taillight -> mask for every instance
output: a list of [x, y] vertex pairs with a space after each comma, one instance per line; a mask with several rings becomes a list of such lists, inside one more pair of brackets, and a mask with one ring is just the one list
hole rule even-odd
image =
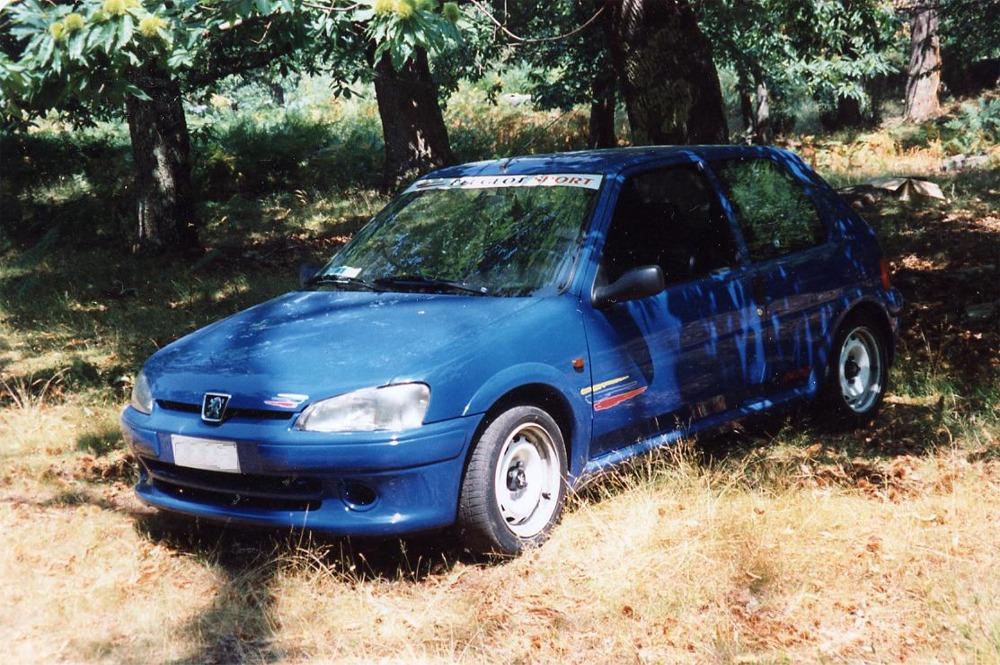
[[884, 289], [888, 290], [891, 286], [890, 271], [890, 265], [888, 260], [883, 257], [879, 261], [881, 282]]

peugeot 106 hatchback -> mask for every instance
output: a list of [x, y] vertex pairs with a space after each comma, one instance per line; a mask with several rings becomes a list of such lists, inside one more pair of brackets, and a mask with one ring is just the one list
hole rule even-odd
[[643, 147], [514, 158], [444, 168], [414, 182], [296, 290], [203, 328], [159, 350], [145, 363], [121, 422], [141, 465], [138, 496], [158, 508], [204, 518], [265, 526], [308, 527], [338, 534], [376, 536], [456, 526], [464, 545], [472, 551], [513, 554], [543, 541], [559, 517], [567, 491], [592, 474], [638, 454], [741, 418], [813, 399], [828, 418], [860, 425], [872, 416], [884, 395], [901, 304], [872, 229], [794, 154], [770, 147]]

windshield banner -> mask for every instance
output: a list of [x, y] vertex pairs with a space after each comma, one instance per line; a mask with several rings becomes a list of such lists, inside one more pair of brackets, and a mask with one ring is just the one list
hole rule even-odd
[[475, 189], [517, 187], [575, 187], [595, 190], [599, 188], [602, 181], [603, 176], [599, 174], [536, 174], [528, 175], [470, 176], [452, 178], [430, 178], [418, 180], [411, 185], [404, 193], [433, 189]]

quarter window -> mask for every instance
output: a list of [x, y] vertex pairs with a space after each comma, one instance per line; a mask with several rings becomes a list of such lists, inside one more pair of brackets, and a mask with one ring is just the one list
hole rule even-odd
[[821, 244], [826, 240], [827, 233], [814, 205], [798, 183], [778, 164], [768, 159], [756, 158], [716, 162], [712, 163], [713, 168], [728, 190], [729, 198], [736, 210], [751, 258], [756, 261], [766, 260]]

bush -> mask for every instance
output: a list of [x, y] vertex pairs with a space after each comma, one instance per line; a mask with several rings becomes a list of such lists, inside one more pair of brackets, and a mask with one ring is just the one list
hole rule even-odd
[[381, 172], [383, 149], [377, 115], [368, 112], [362, 107], [349, 114], [333, 112], [317, 113], [283, 113], [273, 119], [261, 119], [252, 115], [237, 116], [232, 121], [204, 127], [196, 134], [195, 147], [196, 182], [207, 200], [219, 200], [238, 194], [255, 197], [278, 191], [344, 188], [350, 186], [370, 186], [378, 182]]
[[946, 151], [954, 154], [983, 152], [1000, 142], [1000, 98], [984, 98], [971, 103], [963, 104], [956, 115], [943, 124], [942, 134]]
[[0, 218], [0, 236], [36, 239], [54, 227], [72, 228], [74, 237], [86, 243], [108, 234], [121, 232], [120, 219], [131, 211], [126, 189], [131, 180], [131, 157], [127, 127], [122, 124], [102, 123], [89, 128], [72, 129], [49, 123], [35, 131], [0, 135], [0, 206], [4, 211]]
[[486, 92], [464, 85], [449, 101], [445, 114], [452, 149], [459, 162], [472, 161], [528, 153], [542, 153], [586, 148], [589, 116], [583, 109], [577, 108], [561, 114], [557, 111], [547, 112], [535, 111], [531, 107], [488, 103]]

